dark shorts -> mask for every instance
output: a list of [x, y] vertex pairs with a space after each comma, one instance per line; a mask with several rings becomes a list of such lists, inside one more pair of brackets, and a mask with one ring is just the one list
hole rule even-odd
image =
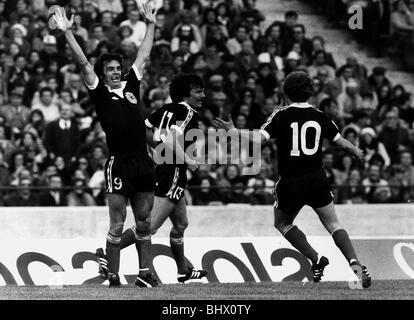
[[280, 178], [275, 187], [275, 202], [274, 206], [287, 214], [297, 214], [304, 205], [308, 205], [313, 208], [319, 208], [328, 205], [333, 199], [333, 194], [329, 184], [329, 182], [324, 169], [322, 169], [297, 177], [286, 177]]
[[155, 196], [168, 198], [171, 201], [176, 204], [184, 196], [184, 192], [187, 182], [186, 167], [181, 167], [165, 165], [160, 165], [155, 168], [156, 183], [155, 192]]
[[137, 192], [153, 192], [155, 187], [155, 176], [152, 162], [150, 158], [145, 158], [126, 156], [110, 156], [105, 163], [105, 170], [106, 192], [109, 193], [122, 194], [128, 196], [130, 196]]

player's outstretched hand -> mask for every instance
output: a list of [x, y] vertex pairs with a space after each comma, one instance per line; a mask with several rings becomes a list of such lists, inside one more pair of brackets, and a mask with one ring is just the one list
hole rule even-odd
[[157, 10], [147, 3], [142, 4], [142, 8], [140, 10], [141, 15], [143, 16], [144, 20], [147, 24], [151, 23], [155, 24], [156, 22], [156, 15], [158, 10]]
[[231, 118], [231, 116], [229, 113], [229, 121], [224, 121], [223, 119], [219, 118], [218, 117], [213, 120], [212, 121], [212, 125], [217, 129], [223, 129], [227, 131], [228, 131], [235, 128], [234, 124]]
[[197, 170], [199, 165], [199, 164], [196, 160], [190, 159], [186, 159], [186, 164], [188, 169], [193, 172]]
[[355, 151], [354, 153], [357, 158], [362, 162], [364, 161], [365, 157], [365, 155], [363, 151], [357, 147], [356, 146]]
[[74, 20], [74, 15], [72, 15], [70, 20], [67, 18], [65, 10], [63, 7], [58, 6], [56, 9], [54, 14], [53, 17], [55, 19], [56, 25], [57, 28], [65, 32], [66, 31], [72, 27]]

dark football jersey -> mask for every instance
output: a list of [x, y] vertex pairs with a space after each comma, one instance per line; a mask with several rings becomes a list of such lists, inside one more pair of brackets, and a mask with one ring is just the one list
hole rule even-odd
[[340, 136], [337, 126], [322, 112], [316, 109], [307, 103], [295, 103], [289, 106], [280, 108], [275, 110], [268, 119], [266, 123], [262, 126], [260, 131], [267, 139], [276, 138], [276, 142], [278, 151], [278, 169], [281, 177], [288, 176], [297, 176], [312, 172], [322, 168], [322, 149], [323, 137], [331, 141], [336, 141]]
[[194, 136], [189, 137], [189, 131], [193, 129], [198, 129], [198, 120], [197, 111], [184, 102], [179, 103], [173, 103], [167, 104], [151, 114], [145, 121], [145, 124], [150, 128], [155, 128], [154, 136], [154, 140], [159, 144], [164, 142], [167, 135], [170, 130], [175, 130], [179, 133], [181, 140], [181, 145], [185, 151], [196, 141]]
[[140, 97], [140, 75], [137, 67], [133, 65], [123, 79], [121, 88], [117, 89], [111, 89], [107, 86], [99, 79], [96, 80], [93, 86], [87, 86], [91, 100], [94, 105], [99, 120], [105, 133], [110, 156], [138, 156], [147, 155], [146, 142], [146, 129], [139, 101]]

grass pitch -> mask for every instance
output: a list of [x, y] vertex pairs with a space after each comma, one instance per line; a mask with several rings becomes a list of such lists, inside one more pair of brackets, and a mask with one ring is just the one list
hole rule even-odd
[[309, 282], [304, 283], [298, 282], [236, 283], [226, 284], [214, 283], [204, 284], [200, 283], [163, 285], [156, 288], [139, 288], [132, 285], [125, 285], [120, 288], [109, 288], [103, 285], [64, 286], [63, 288], [51, 288], [47, 286], [10, 286], [0, 287], [0, 299], [17, 300], [33, 299], [50, 300], [77, 300], [81, 299], [102, 300], [215, 300], [241, 300], [245, 299], [258, 300], [374, 300], [378, 299], [393, 300], [414, 300], [414, 280], [374, 280], [370, 288], [362, 290], [350, 289], [346, 282], [322, 282], [317, 284]]

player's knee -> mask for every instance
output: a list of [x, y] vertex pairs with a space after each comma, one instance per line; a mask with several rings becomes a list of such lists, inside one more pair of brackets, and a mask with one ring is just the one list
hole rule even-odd
[[121, 236], [123, 231], [124, 223], [122, 222], [117, 222], [115, 223], [111, 223], [109, 232], [113, 235], [116, 236]]
[[150, 216], [143, 219], [138, 219], [136, 222], [136, 228], [137, 232], [143, 232], [150, 231], [151, 229], [151, 218]]
[[186, 221], [182, 221], [184, 222], [175, 223], [172, 229], [171, 233], [183, 234], [185, 230], [186, 230], [188, 226], [188, 222]]
[[335, 222], [331, 223], [329, 223], [325, 225], [326, 228], [328, 232], [332, 235], [336, 230], [343, 229], [341, 225], [339, 223]]

